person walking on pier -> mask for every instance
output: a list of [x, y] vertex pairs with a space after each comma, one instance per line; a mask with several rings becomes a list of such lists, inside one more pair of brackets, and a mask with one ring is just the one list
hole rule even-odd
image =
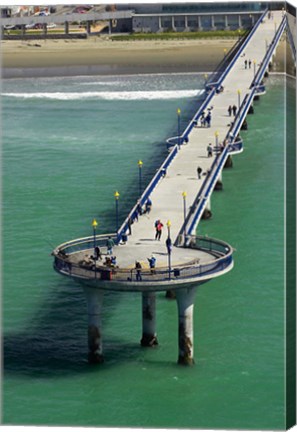
[[100, 249], [98, 246], [95, 247], [94, 256], [95, 254], [94, 259], [97, 260], [102, 260], [102, 257]]
[[209, 143], [209, 146], [208, 144], [207, 149], [208, 157], [212, 157], [213, 155], [213, 149], [211, 143]]
[[205, 119], [206, 124], [207, 122], [207, 127], [211, 127], [211, 112], [209, 111], [206, 118]]
[[148, 198], [145, 205], [145, 213], [149, 214], [151, 210], [152, 204], [152, 202], [150, 198]]
[[232, 113], [232, 109], [231, 105], [229, 105], [228, 110], [229, 115], [230, 117]]
[[128, 235], [131, 235], [132, 233], [131, 225], [133, 224], [133, 219], [130, 217], [128, 220], [128, 225], [127, 223], [128, 231]]
[[205, 127], [205, 112], [203, 111], [201, 115], [200, 120], [201, 127]]
[[143, 214], [142, 207], [139, 199], [137, 202], [137, 211], [140, 216]]
[[252, 60], [251, 62], [250, 58], [248, 63], [249, 65], [249, 69], [251, 69]]
[[155, 274], [156, 273], [155, 269], [156, 265], [156, 257], [155, 259], [154, 255], [151, 255], [150, 259], [149, 257], [148, 260], [151, 271], [151, 274]]
[[113, 251], [113, 246], [115, 245], [114, 242], [110, 236], [109, 235], [109, 239], [108, 237], [106, 244], [107, 248], [107, 253], [108, 255], [112, 255]]
[[136, 276], [136, 280], [138, 281], [142, 281], [142, 277], [141, 272], [142, 267], [139, 261], [136, 261], [135, 264]]
[[161, 239], [163, 225], [161, 221], [159, 219], [157, 222], [156, 220], [155, 227], [156, 229], [155, 240], [159, 240], [160, 242], [160, 237]]
[[244, 61], [245, 69], [247, 69], [247, 65], [248, 61], [246, 60]]
[[237, 110], [237, 106], [235, 105], [233, 105], [232, 109], [233, 111], [233, 115], [236, 116]]
[[197, 171], [198, 179], [201, 179], [202, 169], [199, 165], [197, 168]]

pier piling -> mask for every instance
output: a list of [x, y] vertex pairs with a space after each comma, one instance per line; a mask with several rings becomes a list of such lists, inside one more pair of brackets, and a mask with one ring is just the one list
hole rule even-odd
[[193, 287], [180, 289], [176, 290], [176, 295], [178, 311], [178, 344], [179, 348], [178, 363], [184, 365], [193, 365], [194, 363], [193, 352], [194, 354], [193, 341], [193, 318], [194, 302], [196, 290], [196, 286], [191, 286]]
[[88, 322], [88, 346], [89, 350], [88, 355], [88, 359], [89, 363], [102, 363], [104, 360], [103, 355], [101, 323], [102, 317], [103, 291], [99, 289], [87, 287], [85, 285], [84, 290], [86, 297], [87, 302]]
[[233, 156], [229, 155], [228, 156], [225, 163], [224, 168], [232, 168], [233, 166], [233, 162], [232, 157]]
[[141, 346], [146, 347], [152, 347], [159, 344], [158, 343], [156, 331], [156, 294], [153, 292], [142, 292], [142, 333]]

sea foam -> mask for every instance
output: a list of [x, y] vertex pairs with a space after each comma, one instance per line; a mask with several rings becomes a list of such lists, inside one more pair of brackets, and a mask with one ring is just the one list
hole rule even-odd
[[25, 93], [2, 93], [2, 97], [9, 97], [27, 99], [42, 99], [61, 100], [65, 101], [70, 100], [82, 100], [86, 99], [101, 100], [162, 100], [186, 98], [199, 96], [204, 91], [198, 90], [164, 90], [162, 91], [135, 91], [95, 92], [47, 92]]

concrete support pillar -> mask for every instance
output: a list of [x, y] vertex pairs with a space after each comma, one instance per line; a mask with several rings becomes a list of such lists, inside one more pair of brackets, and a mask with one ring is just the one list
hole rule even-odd
[[172, 30], [176, 31], [174, 30], [176, 30], [175, 25], [174, 15], [173, 17], [172, 15]]
[[176, 295], [178, 311], [178, 347], [179, 345], [178, 363], [184, 365], [190, 365], [194, 364], [194, 360], [193, 335], [193, 315], [195, 295], [196, 291], [196, 287], [191, 287], [189, 288], [182, 288], [176, 290]]
[[200, 31], [204, 29], [202, 29], [201, 17], [202, 16], [198, 16], [198, 27]]
[[211, 206], [211, 200], [212, 199], [208, 198], [205, 209], [204, 210], [202, 217], [202, 219], [210, 219], [212, 217]]
[[69, 23], [67, 20], [64, 24], [65, 34], [68, 35], [69, 33]]
[[84, 291], [86, 296], [87, 303], [88, 321], [88, 346], [89, 350], [88, 355], [88, 359], [89, 363], [101, 363], [105, 360], [103, 359], [102, 336], [101, 327], [102, 313], [103, 295], [103, 291], [99, 289], [95, 288], [88, 287], [84, 287]]
[[233, 166], [233, 161], [231, 155], [228, 155], [227, 159], [225, 163], [224, 168], [232, 168]]
[[158, 344], [156, 332], [156, 296], [155, 292], [142, 292], [142, 333], [141, 346], [152, 347]]
[[189, 30], [188, 23], [188, 18], [189, 17], [185, 16], [185, 30], [188, 31]]
[[241, 17], [242, 16], [238, 15], [238, 28], [240, 29], [242, 26], [242, 22]]
[[176, 294], [175, 290], [167, 290], [166, 293], [165, 298], [166, 296], [166, 298], [171, 300], [176, 299]]
[[229, 16], [225, 15], [225, 30], [228, 30], [229, 28], [228, 17]]
[[160, 15], [158, 18], [159, 31], [162, 31], [163, 30], [162, 25], [162, 20]]
[[212, 14], [211, 19], [211, 26], [213, 30], [216, 28], [215, 25], [214, 17]]
[[222, 170], [218, 178], [218, 179], [214, 188], [214, 190], [221, 190], [223, 189], [222, 176]]
[[246, 114], [254, 114], [254, 109], [253, 105], [250, 105], [249, 110], [248, 108], [248, 113]]
[[248, 124], [246, 118], [245, 119], [242, 124], [241, 126], [241, 130], [247, 130], [248, 128]]
[[46, 36], [47, 34], [47, 25], [45, 22], [43, 25], [43, 35]]
[[112, 20], [110, 19], [108, 23], [108, 30], [110, 36], [112, 32]]

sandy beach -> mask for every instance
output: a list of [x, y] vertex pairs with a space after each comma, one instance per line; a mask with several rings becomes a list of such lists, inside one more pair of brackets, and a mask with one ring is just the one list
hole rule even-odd
[[[112, 41], [105, 38], [91, 38], [86, 40], [73, 39], [67, 40], [44, 40], [18, 41], [1, 41], [2, 65], [2, 77], [54, 76], [58, 75], [127, 74], [143, 73], [206, 72], [214, 70], [224, 56], [224, 50], [229, 51], [236, 42], [235, 39], [192, 40], [144, 41]], [[276, 70], [282, 71], [284, 62], [284, 43], [281, 43], [278, 49], [278, 54], [276, 60]]]

